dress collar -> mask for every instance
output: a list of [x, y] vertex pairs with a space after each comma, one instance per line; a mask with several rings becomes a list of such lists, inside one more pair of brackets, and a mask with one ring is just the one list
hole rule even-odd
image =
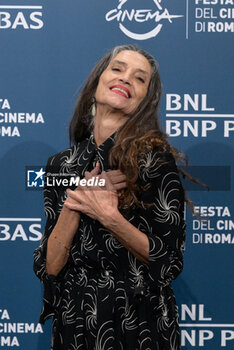
[[105, 171], [110, 169], [109, 160], [109, 153], [115, 142], [115, 137], [117, 132], [114, 133], [101, 144], [102, 145], [97, 146], [94, 137], [93, 132], [92, 132], [89, 138], [86, 139], [79, 144], [77, 146], [77, 170], [79, 174], [83, 177], [85, 172], [89, 166], [91, 161], [95, 158], [95, 154], [97, 156], [97, 160], [99, 160], [101, 165], [101, 171], [105, 170]]

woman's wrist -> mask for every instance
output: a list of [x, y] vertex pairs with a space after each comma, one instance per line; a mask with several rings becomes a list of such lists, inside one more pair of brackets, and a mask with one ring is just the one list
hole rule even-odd
[[78, 228], [80, 220], [80, 213], [76, 211], [71, 210], [64, 206], [60, 214], [57, 222], [49, 238], [50, 239], [56, 240], [56, 243], [62, 245], [66, 247], [70, 247], [72, 243], [73, 238]]
[[122, 221], [123, 217], [122, 215], [117, 208], [115, 209], [110, 211], [106, 211], [103, 217], [102, 217], [100, 221], [102, 225], [106, 227], [110, 231], [115, 229], [118, 225], [121, 219]]

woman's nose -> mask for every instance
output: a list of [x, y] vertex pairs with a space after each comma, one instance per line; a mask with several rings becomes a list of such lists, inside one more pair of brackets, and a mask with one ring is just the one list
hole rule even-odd
[[131, 82], [131, 76], [130, 72], [122, 72], [121, 76], [120, 77], [120, 81], [121, 81], [126, 84], [129, 84], [130, 86]]

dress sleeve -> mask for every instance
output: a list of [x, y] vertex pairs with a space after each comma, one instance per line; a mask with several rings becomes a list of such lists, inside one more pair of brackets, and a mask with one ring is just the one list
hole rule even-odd
[[151, 151], [140, 164], [140, 175], [144, 183], [147, 184], [147, 189], [142, 192], [141, 202], [143, 206], [139, 211], [139, 230], [147, 234], [149, 241], [149, 262], [147, 265], [147, 280], [150, 286], [166, 286], [179, 275], [183, 268], [183, 257], [185, 238], [184, 203], [184, 190], [181, 184], [177, 168], [173, 156], [169, 154], [163, 159], [159, 158], [156, 152]]
[[47, 219], [43, 235], [41, 240], [40, 245], [34, 252], [34, 263], [33, 267], [36, 275], [44, 285], [43, 307], [40, 319], [40, 322], [43, 323], [50, 317], [54, 314], [54, 308], [58, 305], [60, 298], [60, 282], [61, 278], [64, 273], [64, 269], [56, 276], [50, 275], [46, 273], [46, 264], [47, 242], [50, 235], [57, 221], [59, 214], [58, 207], [58, 193], [55, 187], [49, 188], [46, 185], [46, 176], [48, 178], [51, 167], [52, 156], [48, 161], [46, 168], [45, 178], [44, 197], [44, 208], [45, 214]]

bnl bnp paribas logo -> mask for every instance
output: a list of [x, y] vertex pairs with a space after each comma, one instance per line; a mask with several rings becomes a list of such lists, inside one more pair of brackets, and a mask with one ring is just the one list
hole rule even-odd
[[17, 30], [15, 29], [24, 30], [38, 30], [43, 28], [44, 24], [42, 16], [43, 16], [43, 7], [34, 5], [10, 5], [6, 4], [4, 5], [0, 5], [0, 30]]
[[[106, 21], [117, 21], [119, 24], [119, 28], [124, 34], [132, 39], [137, 40], [145, 40], [158, 36], [164, 25], [173, 24], [175, 20], [185, 16], [184, 15], [178, 14], [172, 14], [169, 10], [165, 5], [165, 0], [154, 0], [138, 1], [124, 0], [120, 0], [117, 8], [110, 10], [105, 16]], [[151, 8], [140, 8], [140, 4], [146, 6]], [[134, 4], [134, 8], [130, 8], [132, 4]], [[174, 0], [170, 2], [173, 3]]]
[[29, 190], [34, 190], [43, 189], [44, 187], [44, 178], [45, 172], [43, 168], [44, 167], [36, 167], [32, 166], [30, 167], [26, 167], [26, 189]]

